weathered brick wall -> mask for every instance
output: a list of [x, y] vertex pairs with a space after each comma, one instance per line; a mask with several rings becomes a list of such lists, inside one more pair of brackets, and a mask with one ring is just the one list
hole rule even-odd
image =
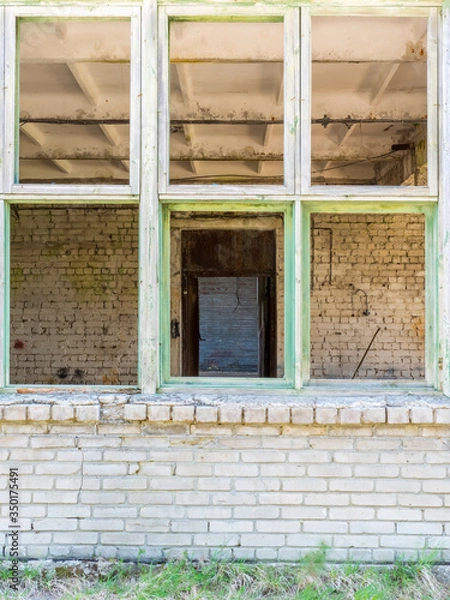
[[18, 540], [22, 557], [112, 557], [160, 559], [188, 552], [191, 557], [214, 556], [269, 560], [295, 560], [324, 542], [330, 546], [329, 558], [341, 561], [348, 558], [370, 562], [392, 561], [397, 554], [409, 558], [436, 548], [440, 559], [450, 560], [450, 410], [439, 397], [390, 398], [398, 405], [389, 405], [383, 396], [366, 398], [363, 403], [347, 398], [319, 398], [301, 405], [293, 397], [288, 404], [274, 397], [263, 407], [261, 398], [208, 398], [180, 396], [161, 398], [114, 395], [65, 395], [48, 400], [39, 396], [5, 396], [2, 400], [0, 449], [1, 545], [7, 547], [8, 516], [7, 483], [9, 468], [19, 469], [20, 536]]
[[349, 214], [314, 214], [312, 223], [311, 302], [311, 377], [316, 378], [351, 378], [375, 334], [375, 339], [357, 375], [358, 378], [419, 379], [424, 377], [425, 254], [424, 243], [424, 216], [414, 214], [371, 214], [367, 215]]
[[138, 207], [81, 207], [55, 206], [51, 207], [17, 206], [13, 216], [11, 226], [11, 384], [137, 384], [137, 308], [138, 252]]

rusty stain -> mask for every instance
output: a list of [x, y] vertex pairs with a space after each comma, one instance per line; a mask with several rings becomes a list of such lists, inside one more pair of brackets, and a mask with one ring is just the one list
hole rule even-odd
[[422, 339], [425, 337], [425, 327], [424, 320], [422, 316], [413, 316], [412, 319], [412, 327], [417, 336]]
[[119, 373], [116, 369], [112, 369], [108, 374], [103, 375], [102, 380], [102, 384], [105, 385], [118, 385], [120, 384]]

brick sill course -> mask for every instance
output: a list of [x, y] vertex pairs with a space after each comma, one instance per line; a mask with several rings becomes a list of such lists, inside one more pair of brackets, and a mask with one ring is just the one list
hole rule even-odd
[[450, 400], [443, 396], [428, 396], [403, 394], [396, 396], [356, 396], [344, 395], [305, 397], [281, 399], [273, 397], [251, 396], [192, 394], [162, 394], [151, 396], [119, 393], [113, 394], [91, 393], [87, 394], [54, 392], [46, 394], [39, 393], [22, 395], [4, 394], [0, 396], [0, 421], [9, 422], [135, 422], [200, 424], [271, 425], [331, 425], [352, 426], [376, 424], [399, 425], [450, 425]]

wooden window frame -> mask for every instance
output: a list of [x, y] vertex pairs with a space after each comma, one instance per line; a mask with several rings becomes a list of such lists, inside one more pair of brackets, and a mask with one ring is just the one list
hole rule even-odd
[[[450, 196], [450, 41], [450, 9], [439, 0], [422, 0], [420, 8], [410, 0], [374, 0], [370, 7], [365, 0], [333, 0], [325, 6], [321, 0], [296, 5], [267, 2], [247, 8], [226, 0], [211, 3], [204, 0], [188, 6], [183, 0], [136, 1], [126, 5], [114, 1], [106, 7], [98, 0], [88, 8], [76, 0], [70, 5], [26, 5], [24, 0], [15, 0], [0, 5], [0, 30], [5, 41], [0, 46], [0, 112], [2, 119], [0, 146], [4, 159], [0, 169], [0, 232], [3, 250], [0, 254], [0, 331], [9, 331], [9, 210], [16, 203], [139, 203], [140, 239], [139, 260], [139, 388], [144, 395], [168, 388], [192, 389], [193, 383], [203, 390], [214, 389], [215, 381], [171, 379], [168, 373], [167, 337], [170, 332], [166, 311], [168, 292], [167, 273], [171, 210], [246, 211], [285, 211], [285, 269], [290, 278], [286, 288], [285, 319], [285, 378], [281, 380], [242, 381], [236, 378], [227, 383], [230, 390], [253, 389], [259, 392], [278, 390], [322, 390], [320, 381], [309, 382], [308, 224], [310, 211], [375, 212], [424, 212], [427, 223], [426, 280], [426, 387], [450, 395], [450, 279], [450, 202], [442, 201]], [[310, 181], [311, 16], [321, 14], [400, 16], [429, 14], [428, 125], [429, 178], [427, 188], [313, 187]], [[40, 185], [16, 184], [13, 179], [16, 142], [16, 66], [16, 41], [10, 35], [17, 18], [29, 18], [87, 16], [97, 18], [128, 16], [132, 19], [132, 118], [134, 123], [130, 151], [132, 174], [129, 186]], [[283, 18], [285, 26], [285, 69], [289, 76], [285, 78], [285, 185], [278, 188], [266, 186], [170, 186], [168, 179], [168, 24], [170, 19], [219, 19], [245, 19]], [[9, 344], [5, 335], [0, 353], [0, 388], [8, 389]], [[338, 391], [366, 389], [366, 382], [334, 385]], [[399, 388], [415, 391], [417, 387], [399, 381]], [[388, 390], [382, 381], [374, 384], [373, 389]]]
[[[315, 6], [308, 8], [304, 8], [302, 17], [303, 39], [309, 40], [302, 48], [302, 71], [311, 68], [312, 61], [311, 50], [311, 16], [342, 16], [407, 17], [428, 17], [427, 42], [427, 145], [428, 177], [427, 186], [422, 187], [382, 186], [359, 186], [337, 185], [324, 186], [311, 184], [311, 135], [304, 135], [301, 141], [302, 149], [302, 161], [301, 168], [303, 173], [301, 194], [309, 196], [341, 198], [347, 200], [363, 196], [369, 198], [380, 197], [384, 198], [388, 196], [397, 199], [401, 198], [405, 201], [413, 201], [423, 197], [437, 200], [438, 190], [438, 44], [439, 14], [437, 8], [405, 6], [401, 8], [393, 8], [385, 9], [372, 6], [366, 6], [346, 8]], [[311, 80], [305, 90], [305, 101], [302, 108], [307, 114], [302, 116], [303, 122], [310, 124], [311, 104], [312, 99]], [[308, 73], [309, 79], [312, 73]]]
[[292, 73], [293, 77], [284, 77], [284, 185], [224, 185], [216, 186], [213, 195], [217, 197], [251, 197], [257, 194], [275, 196], [295, 193], [295, 178], [298, 171], [295, 165], [298, 158], [297, 136], [299, 117], [297, 86], [297, 58], [299, 51], [299, 30], [297, 25], [298, 9], [280, 8], [268, 4], [264, 9], [235, 7], [225, 11], [221, 8], [213, 6], [206, 9], [200, 6], [162, 6], [159, 12], [159, 54], [160, 58], [159, 79], [159, 157], [159, 192], [162, 199], [166, 197], [182, 197], [211, 195], [211, 185], [185, 185], [169, 184], [169, 135], [170, 123], [169, 104], [170, 100], [169, 79], [169, 42], [170, 24], [172, 20], [186, 20], [203, 22], [223, 20], [245, 22], [284, 21], [284, 65], [285, 73]]
[[[293, 387], [294, 372], [293, 368], [294, 358], [293, 352], [294, 344], [295, 319], [294, 262], [291, 252], [293, 244], [292, 234], [293, 228], [293, 203], [274, 202], [270, 204], [261, 204], [255, 200], [244, 203], [240, 201], [231, 201], [226, 204], [212, 201], [207, 203], [189, 202], [181, 202], [174, 199], [163, 203], [161, 221], [161, 262], [159, 271], [161, 283], [161, 298], [167, 298], [166, 302], [162, 303], [160, 328], [161, 332], [161, 389], [169, 389], [187, 386], [191, 389], [197, 387], [250, 389], [289, 389]], [[169, 299], [171, 295], [171, 214], [176, 213], [227, 213], [253, 215], [281, 214], [283, 218], [284, 240], [283, 254], [284, 258], [284, 347], [284, 376], [267, 378], [228, 378], [173, 376], [171, 372], [170, 339], [171, 308]]]
[[[140, 153], [140, 134], [141, 128], [139, 123], [140, 109], [140, 72], [139, 68], [140, 46], [140, 10], [137, 6], [123, 7], [105, 7], [100, 5], [88, 10], [78, 6], [49, 8], [45, 6], [23, 7], [11, 7], [6, 10], [5, 21], [5, 29], [9, 34], [5, 39], [5, 114], [5, 149], [4, 186], [6, 191], [15, 194], [41, 194], [57, 196], [67, 194], [79, 196], [100, 195], [108, 196], [121, 195], [135, 195], [139, 193]], [[56, 19], [84, 19], [101, 20], [125, 18], [130, 20], [130, 42], [131, 46], [130, 69], [130, 177], [129, 185], [86, 184], [22, 184], [17, 181], [19, 137], [18, 117], [19, 53], [18, 54], [19, 40], [16, 34], [18, 20], [23, 19], [42, 21]], [[10, 32], [16, 32], [12, 36]]]
[[336, 201], [326, 202], [317, 201], [305, 202], [302, 207], [302, 249], [301, 256], [303, 285], [302, 290], [302, 322], [310, 322], [311, 248], [311, 214], [371, 214], [375, 215], [390, 214], [422, 214], [425, 220], [424, 240], [425, 252], [425, 287], [424, 291], [425, 301], [425, 346], [424, 353], [425, 375], [424, 380], [412, 381], [401, 379], [393, 381], [373, 380], [369, 379], [339, 380], [311, 379], [310, 374], [311, 355], [310, 342], [310, 326], [303, 331], [301, 353], [302, 357], [301, 378], [301, 386], [310, 389], [324, 390], [331, 389], [341, 390], [350, 389], [413, 390], [417, 392], [436, 389], [438, 377], [438, 355], [439, 351], [438, 326], [438, 266], [436, 258], [438, 251], [438, 212], [436, 203], [382, 201], [375, 203], [361, 198], [357, 201], [346, 203]]

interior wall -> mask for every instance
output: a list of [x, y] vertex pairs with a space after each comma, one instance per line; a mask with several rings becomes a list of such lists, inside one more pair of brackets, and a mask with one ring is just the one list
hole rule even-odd
[[[424, 377], [424, 342], [425, 279], [424, 216], [414, 214], [334, 214], [316, 214], [312, 216], [311, 307], [311, 378], [385, 378], [420, 379]], [[367, 354], [357, 372], [358, 365], [367, 350]]]
[[138, 212], [136, 207], [53, 207], [19, 206], [14, 208], [11, 219], [11, 340], [10, 379], [12, 384], [90, 384], [120, 385], [137, 384], [137, 350]]

